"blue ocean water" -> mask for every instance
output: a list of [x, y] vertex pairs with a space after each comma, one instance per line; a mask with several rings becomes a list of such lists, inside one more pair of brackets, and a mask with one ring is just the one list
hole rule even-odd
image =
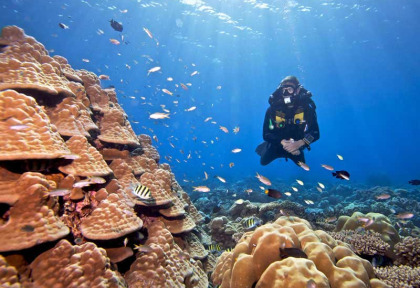
[[[102, 81], [103, 87], [114, 85], [120, 102], [126, 112], [135, 132], [156, 136], [154, 141], [164, 162], [168, 161], [179, 182], [205, 186], [204, 171], [212, 178], [217, 175], [226, 179], [226, 187], [242, 178], [254, 179], [256, 171], [272, 180], [289, 183], [297, 179], [334, 185], [344, 180], [335, 179], [320, 164], [328, 164], [339, 170], [349, 170], [352, 183], [408, 187], [407, 181], [420, 178], [418, 144], [420, 140], [418, 92], [420, 87], [420, 43], [417, 39], [420, 26], [419, 5], [416, 1], [310, 1], [206, 0], [120, 1], [88, 0], [57, 1], [3, 0], [0, 4], [0, 26], [17, 25], [46, 46], [50, 54], [65, 56], [74, 69], [85, 69], [110, 76], [110, 81]], [[266, 166], [261, 166], [255, 148], [262, 140], [262, 124], [270, 95], [286, 75], [296, 75], [304, 87], [311, 91], [316, 104], [321, 137], [305, 155], [311, 170], [306, 172], [291, 161], [277, 160]], [[148, 119], [151, 113], [164, 112], [162, 106], [169, 111], [170, 119], [158, 120]], [[123, 32], [114, 31], [110, 25], [111, 19], [122, 22]], [[159, 66], [162, 70], [148, 74], [148, 69]], [[111, 44], [110, 39], [120, 40], [120, 45]], [[59, 22], [68, 25], [68, 29], [59, 28]], [[237, 134], [233, 133], [234, 126], [241, 128]], [[230, 133], [222, 132], [220, 126], [226, 127]], [[238, 153], [231, 153], [234, 148], [243, 149]], [[172, 91], [172, 96], [165, 93], [161, 89]], [[144, 28], [150, 31], [153, 38], [149, 37]], [[198, 107], [192, 111], [185, 110], [193, 106]], [[344, 160], [338, 160], [337, 154], [342, 155]], [[181, 88], [182, 82], [189, 90]]]

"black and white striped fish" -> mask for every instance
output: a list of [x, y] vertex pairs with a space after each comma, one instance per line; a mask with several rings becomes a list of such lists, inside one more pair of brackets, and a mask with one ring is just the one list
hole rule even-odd
[[132, 186], [131, 189], [132, 194], [133, 194], [137, 197], [144, 200], [147, 200], [151, 198], [151, 193], [148, 187], [145, 186], [141, 184], [140, 184], [136, 186]]

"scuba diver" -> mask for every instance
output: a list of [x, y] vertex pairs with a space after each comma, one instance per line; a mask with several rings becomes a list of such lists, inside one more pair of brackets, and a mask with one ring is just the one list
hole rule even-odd
[[260, 161], [261, 165], [266, 165], [278, 158], [291, 159], [296, 164], [300, 166], [305, 163], [305, 159], [303, 151], [305, 148], [310, 150], [310, 145], [320, 137], [315, 104], [311, 98], [312, 94], [301, 85], [295, 76], [287, 76], [281, 81], [280, 85], [269, 98], [270, 107], [266, 111], [263, 127], [263, 138], [265, 142], [259, 145], [256, 149], [257, 154], [261, 156]]

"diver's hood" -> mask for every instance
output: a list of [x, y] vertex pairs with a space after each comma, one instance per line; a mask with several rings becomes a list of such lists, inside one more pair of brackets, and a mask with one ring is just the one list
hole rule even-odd
[[[278, 106], [287, 105], [284, 103], [284, 99], [281, 93], [281, 90], [280, 85], [273, 93], [269, 98], [268, 101], [271, 106]], [[306, 100], [306, 99], [310, 99], [312, 96], [311, 92], [306, 89], [302, 86], [300, 86], [300, 90], [298, 95], [294, 96], [294, 103]]]

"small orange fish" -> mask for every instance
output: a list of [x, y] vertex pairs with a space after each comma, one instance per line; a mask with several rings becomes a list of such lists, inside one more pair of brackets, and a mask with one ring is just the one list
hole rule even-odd
[[98, 76], [99, 79], [104, 80], [110, 80], [110, 77], [107, 75], [102, 74]]
[[149, 29], [145, 28], [144, 26], [143, 29], [146, 33], [152, 40], [153, 36]]
[[271, 184], [271, 181], [267, 178], [259, 174], [258, 173], [257, 171], [256, 175], [257, 179], [264, 184], [268, 186], [272, 185]]
[[181, 87], [185, 90], [188, 90], [188, 88], [185, 84], [181, 83], [180, 82]]
[[219, 129], [226, 133], [230, 133], [229, 132], [227, 128], [223, 126], [219, 126]]
[[174, 94], [168, 90], [164, 88], [163, 90], [162, 88], [162, 92], [166, 93], [167, 94], [172, 96]]
[[236, 128], [235, 126], [233, 130], [234, 134], [237, 134], [240, 130], [240, 129], [237, 125]]
[[109, 39], [110, 42], [115, 45], [119, 45], [120, 43], [121, 42], [116, 39], [110, 38], [112, 39]]
[[327, 170], [332, 171], [335, 169], [331, 166], [326, 164], [325, 164], [320, 165]]
[[193, 187], [193, 191], [202, 192], [209, 192], [210, 190], [211, 189], [206, 186], [195, 186], [197, 187]]
[[234, 163], [232, 162], [230, 162], [229, 165], [230, 168], [234, 167]]
[[389, 194], [383, 194], [375, 196], [376, 199], [379, 200], [385, 200], [390, 198], [392, 196]]
[[331, 217], [329, 217], [325, 219], [326, 224], [327, 223], [330, 223], [336, 221], [337, 219], [337, 217], [333, 216]]
[[297, 164], [306, 171], [309, 171], [310, 169], [310, 168], [306, 163], [299, 161], [298, 160]]
[[414, 215], [413, 213], [405, 212], [406, 213], [401, 213], [396, 215], [396, 218], [401, 219], [410, 219], [415, 216]]

